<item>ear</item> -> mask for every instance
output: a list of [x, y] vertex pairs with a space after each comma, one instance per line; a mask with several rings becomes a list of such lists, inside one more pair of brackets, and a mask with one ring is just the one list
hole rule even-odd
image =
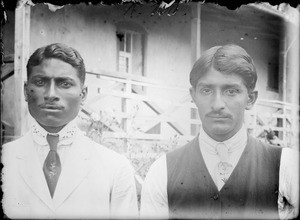
[[81, 97], [81, 105], [83, 106], [85, 103], [87, 96], [88, 91], [87, 86], [83, 86], [83, 89], [82, 87], [80, 95]]
[[256, 101], [258, 96], [258, 91], [253, 91], [248, 94], [248, 98], [247, 103], [246, 110], [250, 110], [252, 108]]
[[28, 99], [28, 86], [27, 82], [24, 82], [23, 92], [24, 92], [25, 100], [27, 103]]

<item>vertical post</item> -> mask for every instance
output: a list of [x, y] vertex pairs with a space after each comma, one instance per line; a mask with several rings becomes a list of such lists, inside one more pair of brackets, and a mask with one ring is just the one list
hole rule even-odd
[[287, 81], [287, 50], [286, 46], [287, 44], [287, 40], [286, 36], [284, 36], [282, 48], [282, 79], [282, 98], [283, 102], [284, 102], [288, 101], [286, 99]]
[[[122, 98], [122, 111], [124, 114], [122, 115], [125, 115], [125, 118], [122, 119], [123, 123], [122, 122], [123, 126], [123, 129], [127, 134], [129, 130], [129, 126], [130, 126], [128, 122], [129, 122], [128, 116], [129, 112], [129, 105], [128, 100], [129, 102], [128, 98]], [[125, 84], [125, 92], [123, 92], [127, 95], [131, 95], [132, 85], [129, 79], [127, 79], [127, 82]]]
[[[122, 120], [123, 129], [126, 134], [126, 136], [128, 135], [130, 131], [130, 127], [129, 120], [128, 115], [129, 117], [129, 98], [122, 98], [122, 112], [125, 117]], [[125, 84], [125, 93], [126, 95], [130, 95], [132, 90], [132, 85], [130, 79], [127, 78], [127, 82]], [[124, 145], [126, 145], [126, 153], [130, 158], [130, 153], [131, 151], [130, 146], [130, 142], [128, 142], [128, 138], [126, 137], [124, 139]]]
[[22, 3], [15, 9], [15, 36], [14, 69], [14, 87], [15, 85], [14, 92], [15, 98], [14, 107], [15, 119], [14, 130], [14, 134], [15, 138], [19, 137], [25, 133], [28, 127], [28, 114], [27, 105], [24, 98], [24, 94], [23, 90], [24, 82], [26, 79], [26, 63], [28, 59], [29, 55], [29, 50], [30, 28], [30, 6]]
[[200, 57], [201, 41], [201, 4], [202, 3], [198, 2], [194, 4], [191, 4], [191, 53], [192, 51], [191, 57], [191, 61], [192, 65], [194, 64], [196, 60]]
[[287, 146], [287, 120], [286, 122], [287, 118], [286, 116], [287, 114], [286, 104], [284, 102], [283, 109], [283, 115], [282, 113], [283, 117], [282, 119], [283, 121], [283, 125], [282, 123], [283, 130], [282, 134], [283, 134], [282, 140], [285, 147]]
[[[191, 45], [191, 69], [194, 64], [199, 57], [200, 57], [201, 41], [201, 6], [200, 2], [196, 2], [198, 3], [191, 3]], [[190, 122], [190, 127], [192, 131], [192, 128], [193, 124], [191, 123]], [[190, 106], [189, 112], [190, 111], [192, 111]]]

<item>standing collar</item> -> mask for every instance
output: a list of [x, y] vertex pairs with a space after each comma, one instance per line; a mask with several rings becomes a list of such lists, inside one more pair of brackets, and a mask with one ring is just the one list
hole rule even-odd
[[222, 142], [219, 142], [211, 138], [204, 130], [202, 126], [201, 126], [200, 130], [199, 139], [199, 145], [204, 147], [205, 148], [210, 152], [215, 154], [216, 152], [217, 154], [215, 147], [216, 149], [217, 144], [224, 143], [226, 146], [229, 152], [230, 153], [235, 151], [246, 146], [247, 142], [247, 131], [245, 125], [243, 124], [240, 130], [233, 136], [229, 139]]
[[[76, 120], [74, 119], [65, 126], [62, 130], [57, 133], [54, 133], [59, 135], [59, 144], [65, 145], [70, 144], [73, 142], [75, 136], [78, 131], [78, 128], [76, 124]], [[47, 134], [54, 134], [49, 132], [48, 132], [42, 127], [39, 124], [36, 120], [33, 120], [32, 127], [32, 133], [34, 141], [41, 145], [48, 145], [46, 138]]]

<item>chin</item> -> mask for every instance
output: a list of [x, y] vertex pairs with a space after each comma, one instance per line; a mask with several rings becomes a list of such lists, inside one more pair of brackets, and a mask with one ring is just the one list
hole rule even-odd
[[227, 126], [216, 126], [218, 127], [214, 127], [210, 129], [209, 129], [211, 133], [215, 136], [219, 136], [222, 137], [227, 136], [231, 134], [233, 130], [231, 127]]
[[67, 123], [64, 119], [64, 121], [60, 119], [53, 119], [55, 118], [48, 119], [44, 119], [46, 118], [39, 120], [37, 121], [42, 125], [46, 127], [59, 127], [63, 126], [68, 123], [68, 121]]

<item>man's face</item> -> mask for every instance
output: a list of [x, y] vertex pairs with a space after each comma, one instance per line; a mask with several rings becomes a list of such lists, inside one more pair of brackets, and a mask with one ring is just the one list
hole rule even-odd
[[256, 91], [248, 93], [247, 89], [240, 76], [234, 74], [228, 75], [223, 74], [213, 69], [212, 69], [199, 79], [196, 88], [191, 88], [190, 91], [192, 97], [198, 109], [204, 131], [212, 138], [217, 141], [224, 141], [236, 134], [243, 124], [245, 109], [250, 109], [256, 101], [257, 95]]
[[36, 119], [38, 123], [48, 131], [54, 133], [59, 131], [68, 123], [76, 117], [80, 109], [80, 105], [85, 100], [87, 92], [87, 88], [82, 86], [76, 69], [69, 64], [58, 59], [51, 58], [45, 60], [39, 65], [33, 67], [27, 82], [24, 87], [25, 98], [28, 103], [29, 113]]

